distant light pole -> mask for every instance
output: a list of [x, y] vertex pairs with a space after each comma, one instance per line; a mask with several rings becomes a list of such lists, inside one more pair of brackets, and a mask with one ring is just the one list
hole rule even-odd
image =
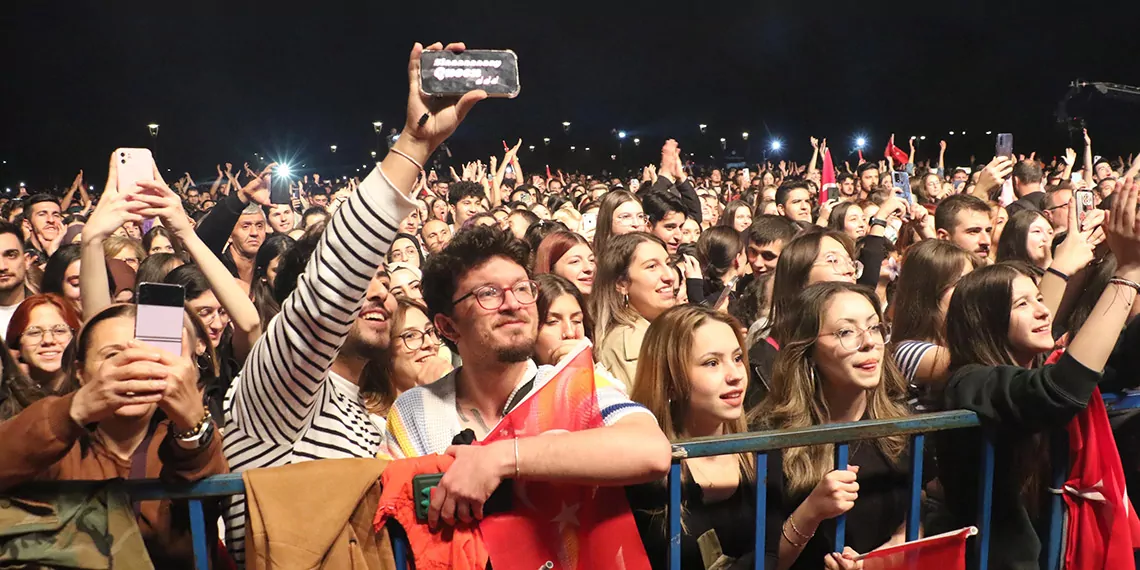
[[330, 145], [330, 151], [335, 154], [337, 151], [337, 145]]
[[[377, 148], [376, 146], [377, 154], [381, 150], [382, 140], [382, 133], [383, 121], [373, 121], [372, 125], [376, 134], [377, 140]], [[372, 155], [375, 156], [376, 152]]]
[[152, 154], [155, 155], [157, 154], [157, 141], [159, 130], [160, 125], [156, 123], [151, 123], [146, 126], [152, 139]]
[[571, 126], [571, 122], [567, 121], [563, 121], [562, 125], [564, 132], [568, 134]]

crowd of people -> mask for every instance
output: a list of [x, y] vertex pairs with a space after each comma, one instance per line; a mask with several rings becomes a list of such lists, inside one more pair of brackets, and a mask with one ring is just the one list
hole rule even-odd
[[[485, 93], [435, 101], [418, 92], [419, 45], [409, 58], [408, 122], [380, 164], [362, 179], [331, 179], [311, 172], [291, 182], [292, 203], [271, 204], [274, 164], [258, 172], [220, 164], [212, 185], [196, 184], [188, 174], [168, 185], [155, 165], [153, 179], [120, 188], [113, 156], [103, 193], [88, 195], [82, 171], [64, 196], [36, 193], [0, 202], [0, 328], [7, 342], [0, 396], [0, 491], [28, 481], [157, 477], [178, 481], [323, 459], [448, 455], [455, 458], [430, 500], [431, 527], [476, 524], [492, 491], [510, 479], [623, 486], [653, 568], [666, 568], [669, 443], [699, 437], [908, 416], [930, 410], [965, 409], [978, 413], [997, 445], [990, 568], [1035, 568], [1044, 542], [1050, 469], [1060, 458], [1041, 451], [1097, 394], [1140, 384], [1135, 297], [1140, 291], [1139, 159], [1131, 164], [1096, 157], [1087, 133], [1082, 163], [1073, 149], [1046, 165], [1033, 154], [997, 156], [985, 164], [949, 169], [941, 156], [919, 159], [890, 143], [884, 157], [837, 169], [825, 140], [810, 139], [811, 160], [728, 168], [687, 164], [677, 140], [664, 141], [660, 161], [628, 177], [601, 178], [587, 173], [525, 174], [517, 150], [438, 173], [423, 167]], [[683, 459], [682, 568], [749, 568], [761, 557], [769, 569], [858, 568], [856, 554], [903, 542], [910, 470], [908, 441], [899, 436], [852, 443], [849, 465], [837, 469], [830, 444], [774, 451], [767, 480], [766, 552], [754, 552], [756, 469], [750, 454]], [[594, 344], [596, 396], [604, 428], [476, 446], [454, 444], [462, 433], [479, 441], [586, 338]], [[937, 437], [927, 472], [923, 532], [928, 535], [976, 524], [979, 437], [977, 431]], [[185, 290], [182, 349], [177, 355], [135, 339], [136, 294], [140, 283], [177, 284]], [[170, 501], [151, 501], [135, 512], [156, 567], [189, 567], [189, 529], [172, 515]], [[206, 507], [226, 528], [213, 558], [245, 563], [247, 499], [237, 496]], [[847, 514], [845, 552], [833, 552], [837, 516]], [[908, 188], [893, 182], [895, 172], [909, 173]]]

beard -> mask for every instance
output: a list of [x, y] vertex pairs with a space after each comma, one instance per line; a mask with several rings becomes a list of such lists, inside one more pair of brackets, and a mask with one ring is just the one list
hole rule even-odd
[[527, 340], [510, 346], [500, 347], [495, 350], [495, 355], [499, 363], [514, 363], [523, 362], [531, 358], [534, 353], [536, 343], [534, 339]]

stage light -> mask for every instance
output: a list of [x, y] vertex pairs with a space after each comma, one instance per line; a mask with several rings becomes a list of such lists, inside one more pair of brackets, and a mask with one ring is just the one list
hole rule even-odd
[[956, 133], [953, 131], [949, 131], [948, 135], [952, 136]]
[[856, 140], [856, 147], [861, 149], [865, 147], [866, 143], [866, 141], [865, 137], [859, 136]]
[[571, 123], [567, 121], [566, 121], [562, 123], [562, 126], [567, 128], [571, 126]]
[[924, 135], [923, 135], [919, 137], [919, 139], [925, 141], [927, 137]]
[[992, 135], [992, 131], [986, 131], [985, 135]]
[[20, 188], [25, 188], [25, 184], [24, 182], [20, 182], [19, 185]]
[[533, 145], [529, 145], [529, 149], [530, 151], [534, 151], [535, 150], [535, 146]]
[[576, 147], [574, 146], [570, 146], [570, 150], [573, 151], [577, 150], [576, 149]]
[[585, 147], [585, 149], [584, 150], [588, 152], [589, 150], [590, 152], [590, 147]]
[[777, 151], [781, 150], [782, 146], [782, 142], [778, 140], [774, 140], [770, 143], [770, 147], [772, 151]]
[[618, 134], [618, 138], [621, 139], [625, 139], [626, 137], [627, 136], [625, 131], [619, 131]]
[[551, 139], [548, 137], [547, 137], [543, 139], [544, 144], [547, 145], [549, 144]]
[[282, 163], [276, 167], [275, 174], [286, 177], [290, 177], [291, 173], [291, 167], [287, 164]]
[[375, 151], [371, 151], [370, 153], [373, 158], [376, 158], [377, 154], [377, 152]]
[[726, 141], [726, 139], [722, 137], [721, 139], [720, 137], [720, 142], [723, 143], [727, 142]]

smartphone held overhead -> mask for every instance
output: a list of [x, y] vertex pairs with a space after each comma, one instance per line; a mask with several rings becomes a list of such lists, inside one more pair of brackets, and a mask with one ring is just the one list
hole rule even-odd
[[471, 91], [482, 89], [492, 98], [515, 98], [520, 90], [518, 62], [517, 56], [512, 50], [467, 50], [460, 52], [433, 50], [423, 52], [420, 59], [420, 77], [421, 91], [425, 94], [433, 96], [460, 96]]
[[154, 182], [155, 165], [151, 150], [143, 148], [117, 148], [114, 154], [117, 174], [116, 182], [118, 190], [122, 192], [134, 192], [139, 189], [138, 181]]

